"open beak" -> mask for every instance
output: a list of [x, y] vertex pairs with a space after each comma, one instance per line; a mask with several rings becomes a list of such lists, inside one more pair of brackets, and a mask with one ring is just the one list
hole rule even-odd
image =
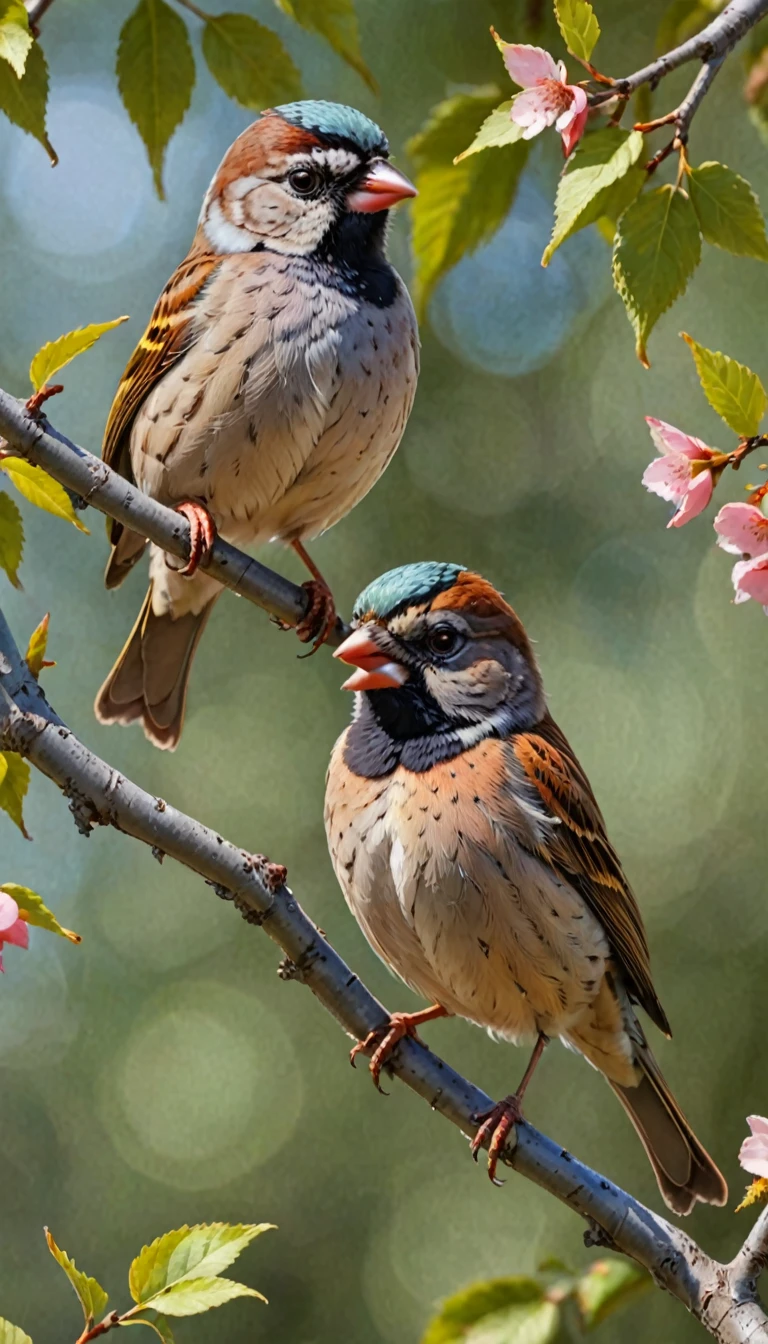
[[357, 189], [350, 194], [347, 199], [348, 209], [354, 212], [374, 212], [388, 209], [403, 200], [418, 195], [417, 190], [405, 175], [384, 160], [375, 160], [371, 166], [369, 173]]
[[391, 688], [398, 688], [405, 683], [409, 675], [407, 669], [396, 662], [389, 660], [381, 651], [369, 632], [363, 627], [350, 635], [334, 652], [333, 656], [358, 669], [343, 684], [342, 689], [357, 691]]

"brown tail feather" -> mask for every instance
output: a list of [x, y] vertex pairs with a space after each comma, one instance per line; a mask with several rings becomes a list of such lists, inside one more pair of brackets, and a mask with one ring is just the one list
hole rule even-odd
[[213, 597], [199, 613], [187, 613], [175, 620], [169, 614], [157, 615], [151, 610], [152, 584], [149, 590], [130, 636], [114, 667], [96, 697], [95, 712], [100, 722], [127, 724], [140, 720], [147, 738], [161, 749], [173, 750], [178, 744], [183, 724], [189, 675], [195, 650], [218, 594]]
[[107, 565], [104, 578], [106, 589], [113, 589], [119, 586], [143, 554], [147, 544], [146, 540], [136, 533], [122, 527], [117, 531], [113, 531], [113, 545]]
[[696, 1137], [670, 1091], [648, 1047], [639, 1047], [635, 1059], [644, 1073], [637, 1087], [624, 1087], [612, 1082], [612, 1087], [628, 1114], [647, 1152], [665, 1202], [676, 1213], [684, 1215], [690, 1212], [697, 1200], [721, 1206], [726, 1203], [728, 1196], [727, 1184], [711, 1158]]

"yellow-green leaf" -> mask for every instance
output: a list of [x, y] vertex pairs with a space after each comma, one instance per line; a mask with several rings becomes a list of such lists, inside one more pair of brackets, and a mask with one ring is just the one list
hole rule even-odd
[[[81, 943], [82, 939], [80, 935], [61, 926], [53, 914], [45, 905], [41, 897], [30, 889], [14, 883], [5, 882], [0, 884], [0, 889], [15, 899], [20, 911], [24, 912], [28, 924], [59, 935], [76, 944]], [[49, 1237], [49, 1248], [55, 1254], [53, 1239]]]
[[629, 1261], [615, 1258], [596, 1261], [579, 1280], [576, 1289], [576, 1298], [580, 1311], [584, 1330], [591, 1330], [603, 1322], [608, 1316], [648, 1290], [652, 1282], [649, 1274], [643, 1269]]
[[580, 60], [588, 62], [600, 35], [600, 27], [592, 7], [586, 0], [555, 0], [555, 15], [563, 38], [569, 51]]
[[153, 1314], [152, 1317], [139, 1314], [126, 1324], [139, 1324], [147, 1326], [154, 1331], [158, 1338], [165, 1344], [175, 1344], [174, 1336], [169, 1323], [164, 1317]]
[[47, 343], [34, 355], [30, 367], [30, 378], [36, 392], [49, 381], [52, 376], [77, 356], [90, 348], [104, 333], [113, 329], [129, 319], [126, 315], [116, 319], [101, 323], [91, 324], [64, 334], [55, 340]]
[[301, 78], [297, 68], [277, 34], [245, 13], [224, 13], [210, 18], [204, 26], [202, 40], [203, 55], [212, 74], [224, 91], [245, 107], [254, 110], [297, 99], [301, 97]]
[[0, 109], [11, 121], [36, 139], [45, 149], [52, 164], [57, 164], [57, 156], [47, 136], [46, 127], [46, 115], [48, 92], [48, 73], [47, 64], [39, 43], [34, 41], [28, 52], [23, 75], [20, 79], [7, 61], [0, 61]]
[[172, 1317], [184, 1317], [202, 1313], [239, 1297], [254, 1297], [266, 1303], [266, 1298], [256, 1290], [226, 1278], [214, 1277], [202, 1277], [183, 1281], [163, 1290], [145, 1305]]
[[8, 765], [6, 757], [0, 752], [0, 787], [7, 773]]
[[[507, 100], [493, 110], [484, 121], [471, 144], [454, 158], [454, 162], [458, 164], [471, 155], [490, 148], [499, 148], [522, 139], [525, 129], [512, 121], [510, 115], [514, 102], [513, 98]], [[497, 95], [495, 90], [493, 96]]]
[[[146, 1304], [167, 1288], [183, 1281], [216, 1276], [233, 1263], [245, 1247], [256, 1237], [274, 1226], [269, 1224], [250, 1225], [214, 1223], [182, 1227], [163, 1235], [144, 1248], [132, 1263], [129, 1272], [129, 1288], [134, 1301]], [[158, 1310], [166, 1311], [166, 1306], [158, 1306]]]
[[87, 527], [78, 519], [69, 496], [61, 485], [40, 468], [21, 458], [7, 457], [0, 460], [0, 471], [5, 472], [11, 481], [23, 496], [36, 506], [71, 523], [84, 533], [88, 533]]
[[0, 772], [0, 810], [5, 812], [17, 826], [26, 839], [31, 839], [23, 821], [23, 801], [28, 789], [30, 777], [30, 766], [24, 758], [13, 752], [0, 753], [0, 759], [4, 761], [5, 770]]
[[21, 562], [24, 536], [21, 515], [16, 503], [7, 493], [0, 491], [0, 566], [6, 573], [13, 586], [17, 588], [21, 586], [18, 577], [18, 568]]
[[671, 185], [666, 185], [642, 194], [624, 213], [619, 221], [613, 255], [613, 278], [636, 334], [636, 351], [642, 363], [648, 368], [647, 344], [648, 336], [659, 318], [684, 291], [701, 257], [701, 241], [697, 217], [687, 193]]
[[353, 0], [275, 0], [278, 7], [302, 27], [323, 37], [340, 57], [357, 72], [374, 93], [378, 92], [377, 82], [363, 59], [360, 48], [357, 17]]
[[78, 1270], [73, 1260], [57, 1246], [49, 1230], [45, 1228], [45, 1235], [49, 1250], [66, 1274], [75, 1291], [83, 1309], [86, 1324], [89, 1328], [92, 1322], [103, 1317], [108, 1301], [108, 1295], [95, 1279]]
[[139, 0], [138, 5], [122, 27], [117, 54], [117, 80], [123, 102], [146, 147], [158, 196], [164, 200], [162, 176], [165, 149], [188, 109], [195, 81], [195, 65], [186, 25], [179, 15], [163, 0]]
[[50, 619], [51, 614], [47, 613], [35, 629], [30, 637], [26, 654], [26, 662], [31, 673], [37, 680], [43, 667], [52, 667], [56, 664], [45, 659]]
[[[542, 265], [546, 266], [557, 249], [566, 239], [607, 213], [612, 189], [634, 169], [644, 150], [643, 134], [637, 131], [628, 132], [616, 127], [607, 127], [585, 138], [570, 157], [559, 181], [555, 204], [555, 220], [552, 237], [542, 257]], [[644, 180], [643, 169], [636, 168], [630, 183], [633, 193], [627, 203], [637, 195]]]
[[32, 1344], [31, 1338], [20, 1328], [13, 1325], [5, 1319], [0, 1318], [0, 1344]]
[[692, 352], [703, 391], [713, 408], [731, 429], [742, 438], [750, 438], [756, 435], [768, 403], [766, 391], [759, 377], [752, 370], [720, 352], [713, 351], [702, 346], [686, 333], [681, 333]]
[[34, 40], [29, 28], [28, 14], [22, 0], [0, 0], [0, 57], [10, 64], [19, 79], [23, 76], [28, 54]]
[[768, 244], [764, 217], [758, 199], [747, 181], [724, 165], [714, 161], [705, 163], [691, 170], [686, 181], [704, 239], [708, 242], [737, 255], [750, 256], [764, 261], [768, 260]]
[[487, 1344], [547, 1344], [555, 1337], [559, 1320], [558, 1308], [545, 1300], [544, 1290], [535, 1279], [519, 1276], [473, 1284], [445, 1301], [437, 1316], [430, 1322], [420, 1344], [468, 1344], [473, 1340]]
[[413, 206], [413, 244], [417, 309], [423, 314], [437, 281], [464, 256], [492, 237], [511, 209], [518, 182], [529, 152], [529, 143], [521, 140], [488, 155], [472, 155], [454, 166], [453, 159], [473, 140], [477, 127], [492, 111], [499, 91], [485, 87], [449, 98], [434, 108], [426, 125], [410, 142], [408, 148], [418, 166], [416, 182], [419, 192]]

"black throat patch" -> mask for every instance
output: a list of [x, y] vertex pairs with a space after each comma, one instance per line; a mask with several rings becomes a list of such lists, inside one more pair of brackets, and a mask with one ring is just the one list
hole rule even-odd
[[[399, 765], [415, 773], [425, 772], [437, 763], [460, 756], [468, 748], [456, 725], [450, 721], [434, 700], [413, 681], [401, 688], [364, 693], [360, 696], [355, 717], [347, 732], [344, 750], [344, 762], [353, 773], [365, 778], [378, 778], [391, 774]], [[477, 741], [487, 737], [500, 735], [495, 725], [489, 721], [485, 732], [482, 725], [477, 725]]]

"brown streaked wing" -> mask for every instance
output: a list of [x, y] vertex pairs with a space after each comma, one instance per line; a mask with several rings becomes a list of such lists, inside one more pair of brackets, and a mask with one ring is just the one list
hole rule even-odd
[[538, 724], [535, 732], [517, 734], [510, 740], [514, 754], [548, 810], [560, 823], [540, 852], [583, 896], [602, 924], [628, 988], [661, 1031], [670, 1036], [669, 1024], [651, 980], [649, 951], [641, 915], [618, 858], [606, 834], [604, 821], [587, 779], [565, 736], [548, 713]]
[[[158, 299], [146, 330], [133, 353], [123, 374], [111, 409], [104, 436], [102, 455], [104, 461], [129, 480], [134, 481], [130, 458], [130, 431], [139, 408], [157, 382], [184, 353], [188, 346], [189, 327], [194, 303], [212, 272], [222, 259], [223, 255], [193, 250], [175, 271]], [[109, 528], [110, 538], [114, 546], [123, 527], [113, 522]]]

